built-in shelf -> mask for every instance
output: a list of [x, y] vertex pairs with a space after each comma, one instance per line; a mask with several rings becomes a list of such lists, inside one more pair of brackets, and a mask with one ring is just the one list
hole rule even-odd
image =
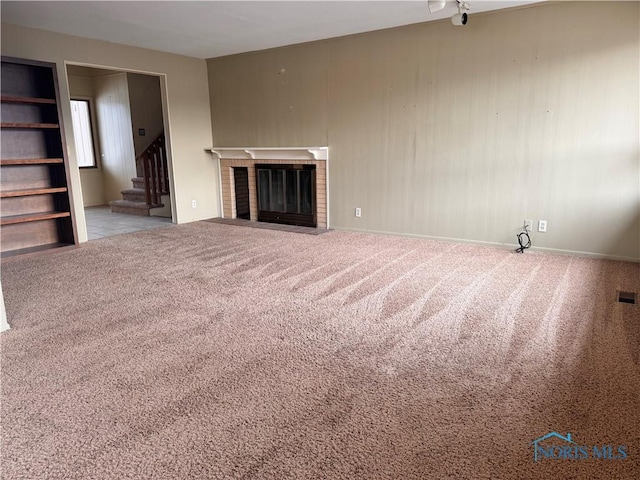
[[34, 158], [32, 159], [0, 159], [0, 166], [23, 165], [31, 165], [54, 164], [60, 164], [64, 163], [64, 158]]
[[68, 192], [66, 187], [51, 187], [49, 188], [21, 189], [17, 190], [0, 191], [0, 198], [5, 198], [26, 196], [39, 195]]
[[5, 128], [28, 129], [55, 129], [59, 128], [59, 124], [49, 123], [22, 123], [2, 122], [0, 125], [1, 128]]
[[4, 95], [0, 97], [0, 101], [3, 103], [13, 103], [36, 104], [49, 104], [56, 105], [56, 99], [44, 98], [29, 97], [21, 96], [8, 96]]
[[8, 216], [0, 217], [0, 226], [9, 225], [25, 223], [45, 220], [68, 217], [70, 216], [70, 212], [42, 212], [40, 213], [34, 213]]
[[0, 102], [2, 109], [0, 144], [0, 174], [2, 181], [0, 188], [0, 231], [2, 239], [0, 250], [2, 258], [36, 254], [78, 244], [72, 209], [72, 199], [62, 122], [55, 64], [30, 60], [2, 57], [2, 81], [0, 85]]
[[2, 252], [1, 257], [4, 258], [8, 258], [17, 256], [21, 256], [30, 254], [34, 254], [47, 251], [54, 249], [59, 249], [63, 247], [68, 247], [73, 246], [70, 244], [57, 242], [57, 243], [46, 244], [42, 245], [14, 250]]

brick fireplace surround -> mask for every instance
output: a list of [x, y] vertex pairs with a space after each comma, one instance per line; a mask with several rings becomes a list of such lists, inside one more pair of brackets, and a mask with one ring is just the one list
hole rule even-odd
[[237, 218], [235, 200], [234, 167], [244, 167], [248, 168], [249, 192], [250, 220], [257, 221], [258, 213], [255, 164], [316, 165], [316, 214], [318, 228], [328, 228], [327, 200], [328, 196], [328, 184], [327, 180], [328, 164], [328, 147], [300, 148], [214, 148], [208, 149], [219, 161], [223, 211], [223, 218]]

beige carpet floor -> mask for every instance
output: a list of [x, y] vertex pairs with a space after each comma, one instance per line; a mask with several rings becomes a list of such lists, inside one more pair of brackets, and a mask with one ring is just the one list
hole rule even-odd
[[[640, 291], [640, 264], [526, 252], [521, 255], [502, 249], [336, 231], [314, 236], [201, 222], [97, 240], [74, 250], [3, 264], [2, 281], [11, 330], [1, 334], [1, 476], [6, 479], [434, 479], [446, 478], [493, 479], [625, 479], [640, 478], [640, 307], [615, 302], [616, 289]], [[579, 447], [623, 446], [626, 459], [569, 458], [533, 460], [533, 440], [552, 431], [571, 436]], [[549, 439], [547, 448], [561, 453], [562, 441]]]

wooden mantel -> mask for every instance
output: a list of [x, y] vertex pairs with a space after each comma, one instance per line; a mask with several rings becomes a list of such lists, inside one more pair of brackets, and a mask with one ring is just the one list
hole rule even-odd
[[230, 159], [245, 159], [268, 160], [274, 159], [283, 160], [328, 160], [328, 147], [211, 147], [204, 149], [219, 158]]

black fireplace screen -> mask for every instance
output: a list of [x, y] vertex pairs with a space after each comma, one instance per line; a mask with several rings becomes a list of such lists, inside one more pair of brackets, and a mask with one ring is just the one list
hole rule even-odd
[[256, 165], [258, 201], [258, 220], [266, 222], [308, 226], [316, 227], [315, 196], [315, 165], [294, 166], [290, 165]]

